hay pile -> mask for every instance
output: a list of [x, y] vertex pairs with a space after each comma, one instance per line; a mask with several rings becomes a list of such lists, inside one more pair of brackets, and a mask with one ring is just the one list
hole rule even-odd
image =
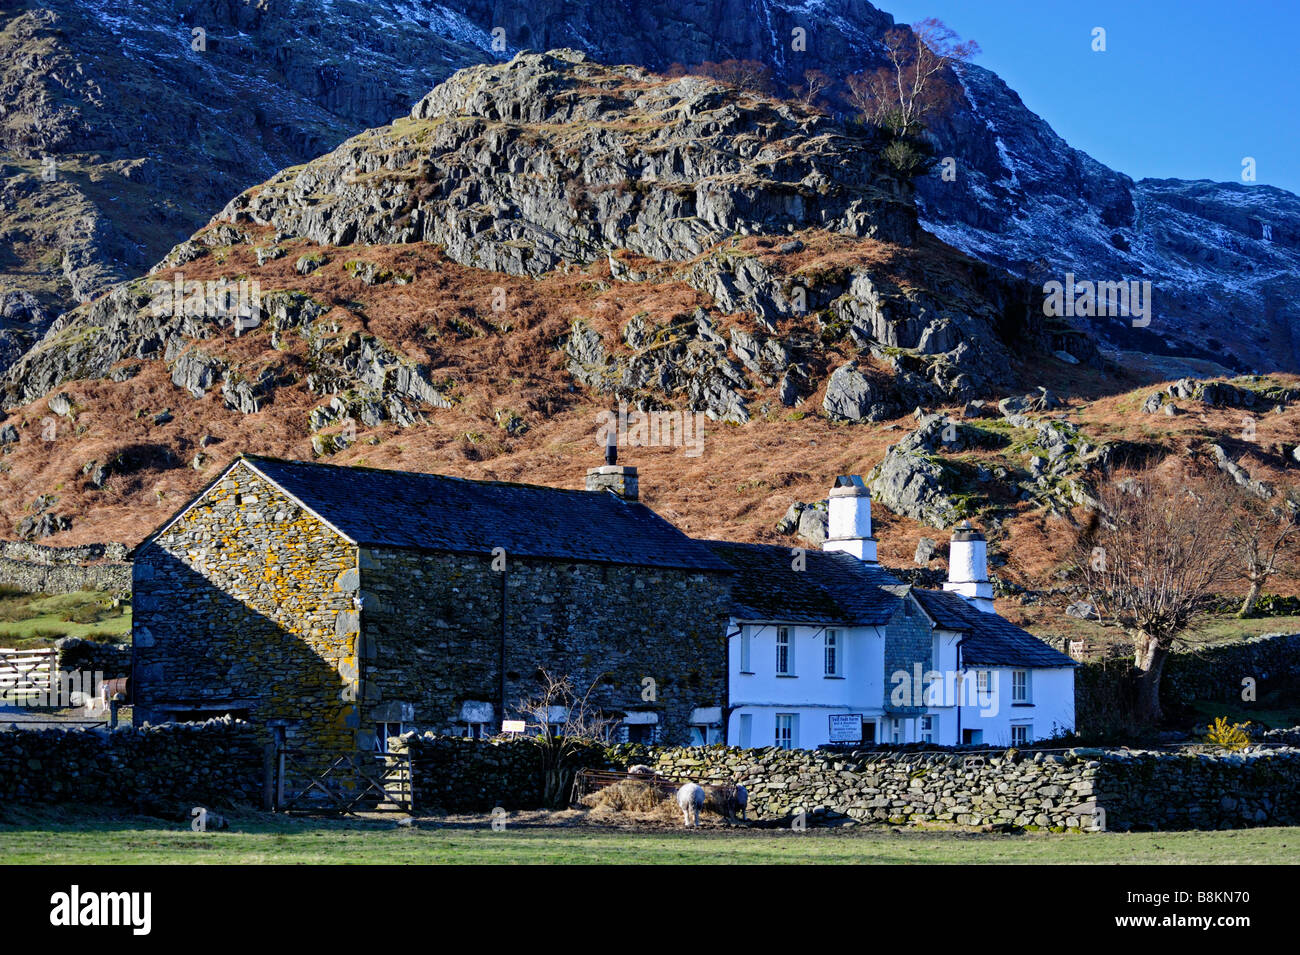
[[677, 811], [673, 796], [649, 781], [635, 780], [623, 780], [601, 789], [584, 797], [580, 801], [581, 805], [591, 808], [599, 808], [622, 812], [656, 812], [665, 806]]

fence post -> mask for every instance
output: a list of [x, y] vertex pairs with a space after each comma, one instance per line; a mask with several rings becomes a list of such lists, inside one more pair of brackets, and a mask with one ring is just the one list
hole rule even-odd
[[278, 811], [284, 803], [285, 773], [286, 759], [285, 753], [277, 747], [276, 752], [277, 770], [275, 792], [275, 799], [274, 808]]
[[122, 694], [114, 694], [109, 703], [109, 723], [110, 729], [117, 729], [119, 718], [119, 709], [122, 697]]
[[275, 789], [276, 743], [269, 742], [264, 745], [263, 788], [263, 802], [264, 810], [272, 812], [275, 808]]

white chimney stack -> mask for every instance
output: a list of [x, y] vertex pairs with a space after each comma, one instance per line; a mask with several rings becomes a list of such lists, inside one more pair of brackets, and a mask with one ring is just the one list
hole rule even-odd
[[846, 552], [865, 562], [877, 563], [877, 543], [872, 533], [870, 493], [859, 475], [841, 475], [836, 478], [835, 484], [830, 490], [828, 500], [828, 535], [822, 547], [823, 551]]
[[994, 613], [993, 590], [987, 571], [987, 544], [984, 536], [966, 521], [953, 533], [950, 544], [948, 581], [942, 586], [944, 590], [959, 593], [973, 606], [984, 612]]

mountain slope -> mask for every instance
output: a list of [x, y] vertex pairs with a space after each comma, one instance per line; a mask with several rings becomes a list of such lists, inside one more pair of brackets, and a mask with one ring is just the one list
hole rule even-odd
[[299, 1], [269, 4], [151, 0], [50, 0], [9, 5], [0, 14], [0, 159], [5, 171], [0, 200], [0, 291], [3, 295], [0, 363], [7, 364], [61, 311], [150, 266], [240, 189], [333, 146], [359, 129], [387, 121], [456, 68], [485, 59], [488, 37], [444, 10], [415, 30], [405, 3], [323, 4]]
[[[146, 268], [239, 190], [401, 114], [458, 67], [511, 57], [520, 48], [572, 47], [601, 60], [664, 69], [672, 65], [747, 58], [770, 64], [781, 89], [815, 67], [837, 77], [879, 64], [880, 39], [894, 18], [863, 0], [693, 0], [685, 4], [535, 0], [375, 0], [365, 3], [288, 0], [271, 4], [218, 0], [32, 0], [3, 12], [0, 147], [7, 182], [0, 196], [0, 291], [0, 367], [34, 342], [56, 312]], [[1130, 180], [1068, 146], [991, 72], [969, 65], [963, 69], [964, 98], [934, 130], [941, 153], [959, 160], [955, 183], [934, 177], [920, 183], [922, 223], [947, 243], [1034, 281], [1149, 279], [1154, 285], [1154, 316], [1146, 329], [1121, 320], [1093, 320], [1082, 327], [1150, 377], [1230, 370], [1300, 370], [1300, 314], [1295, 305], [1300, 267], [1300, 199], [1267, 186]], [[42, 180], [42, 157], [49, 155], [61, 173], [56, 183]], [[206, 50], [190, 49], [195, 28], [206, 29]]]

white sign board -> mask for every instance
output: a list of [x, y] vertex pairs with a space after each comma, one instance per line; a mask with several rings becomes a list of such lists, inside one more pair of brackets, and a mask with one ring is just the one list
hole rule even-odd
[[526, 726], [526, 722], [522, 720], [504, 720], [502, 723], [502, 733], [521, 733], [525, 732]]
[[862, 741], [862, 714], [829, 714], [829, 741], [833, 743], [849, 743]]

